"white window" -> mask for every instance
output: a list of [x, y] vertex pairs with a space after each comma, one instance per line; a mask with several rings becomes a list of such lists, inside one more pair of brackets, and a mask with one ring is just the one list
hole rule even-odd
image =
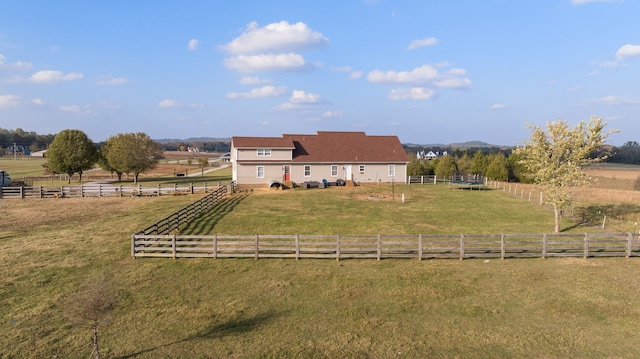
[[264, 172], [264, 166], [257, 166], [257, 178], [264, 178], [265, 173]]
[[361, 174], [365, 173], [365, 165], [359, 165], [359, 171]]
[[395, 166], [394, 164], [390, 164], [388, 168], [388, 176], [393, 177], [395, 176]]
[[331, 168], [331, 176], [333, 177], [337, 177], [338, 175], [338, 165], [332, 165]]
[[304, 176], [306, 177], [310, 177], [311, 175], [311, 166], [309, 165], [305, 165], [304, 168]]
[[271, 149], [257, 149], [257, 156], [271, 156]]

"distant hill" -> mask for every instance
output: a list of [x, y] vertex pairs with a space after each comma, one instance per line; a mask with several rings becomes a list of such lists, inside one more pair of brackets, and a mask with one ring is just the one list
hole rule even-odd
[[231, 142], [231, 138], [222, 138], [200, 137], [191, 137], [193, 138], [181, 139], [155, 139], [156, 142], [163, 143], [178, 143], [176, 142], [182, 143], [205, 142]]
[[423, 148], [427, 147], [440, 148], [463, 149], [472, 148], [504, 148], [512, 146], [495, 145], [480, 141], [470, 141], [461, 143], [441, 144], [416, 144], [408, 143], [403, 145], [409, 148], [414, 147]]

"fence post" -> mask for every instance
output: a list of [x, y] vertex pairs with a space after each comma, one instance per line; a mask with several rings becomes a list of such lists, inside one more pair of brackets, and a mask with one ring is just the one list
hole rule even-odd
[[461, 234], [460, 241], [460, 260], [463, 260], [464, 256], [464, 244], [465, 246], [464, 234]]
[[437, 183], [437, 177], [438, 176], [434, 175], [433, 184], [436, 185]]
[[217, 255], [218, 253], [217, 248], [218, 244], [217, 239], [217, 234], [214, 234], [214, 250], [213, 248], [214, 259], [217, 259]]
[[588, 242], [589, 234], [587, 233], [585, 233], [584, 240], [584, 252], [583, 257], [584, 259], [588, 258], [589, 247]]
[[336, 240], [336, 261], [339, 261], [340, 259], [340, 235], [337, 235]]
[[546, 258], [547, 252], [547, 234], [543, 234], [543, 240], [542, 257], [543, 259]]
[[501, 234], [501, 259], [504, 260], [505, 258], [505, 251], [506, 253], [505, 244], [505, 235], [503, 234]]
[[176, 259], [177, 255], [176, 254], [177, 249], [176, 248], [176, 237], [175, 233], [172, 237], [172, 243], [173, 259]]
[[295, 237], [295, 250], [296, 260], [299, 260], [300, 256], [300, 247], [299, 238], [299, 234], [296, 234]]
[[255, 238], [255, 259], [257, 260], [259, 256], [259, 237], [256, 233]]
[[132, 235], [131, 238], [131, 255], [135, 260], [135, 235]]
[[419, 257], [420, 262], [423, 258], [423, 239], [422, 234], [419, 234], [418, 240], [419, 244], [419, 245], [418, 253]]
[[381, 251], [382, 247], [381, 238], [381, 234], [378, 234], [377, 239], [377, 260], [381, 260]]
[[630, 258], [631, 255], [632, 243], [633, 234], [629, 233], [628, 235], [627, 242], [626, 254], [626, 258]]
[[161, 185], [159, 184], [157, 184], [157, 195], [159, 198], [161, 190]]

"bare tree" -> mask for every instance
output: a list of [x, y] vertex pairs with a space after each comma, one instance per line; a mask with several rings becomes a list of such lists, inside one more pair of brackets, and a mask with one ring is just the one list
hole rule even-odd
[[105, 324], [117, 302], [117, 293], [112, 282], [107, 279], [103, 274], [98, 276], [91, 278], [83, 285], [81, 289], [70, 294], [64, 299], [63, 306], [63, 310], [69, 318], [72, 323], [79, 326], [92, 329], [92, 350], [90, 357], [100, 359], [99, 334], [101, 326]]

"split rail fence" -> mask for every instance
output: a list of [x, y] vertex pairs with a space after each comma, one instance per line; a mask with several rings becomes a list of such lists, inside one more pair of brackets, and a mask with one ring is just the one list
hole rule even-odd
[[173, 213], [157, 222], [149, 226], [133, 235], [134, 238], [141, 236], [145, 237], [162, 236], [171, 233], [200, 215], [211, 210], [231, 193], [236, 192], [236, 187], [235, 182], [231, 182], [229, 186], [220, 186], [214, 191], [194, 202]]
[[41, 198], [73, 198], [96, 197], [125, 197], [174, 195], [185, 194], [207, 193], [220, 188], [220, 183], [214, 184], [204, 183], [196, 186], [192, 184], [169, 184], [150, 186], [137, 185], [133, 186], [111, 185], [87, 185], [65, 186], [44, 186], [30, 187], [26, 186], [14, 187], [0, 187], [0, 199], [18, 199]]
[[569, 257], [640, 257], [640, 241], [631, 234], [506, 234], [484, 235], [392, 235], [363, 236], [315, 235], [177, 235], [158, 230], [156, 234], [137, 233], [131, 237], [131, 254], [134, 258], [145, 257], [200, 257], [223, 258], [237, 257], [260, 258], [289, 258], [302, 259], [306, 258], [357, 259], [416, 258], [420, 260], [427, 259], [450, 258], [459, 259], [476, 258]]

